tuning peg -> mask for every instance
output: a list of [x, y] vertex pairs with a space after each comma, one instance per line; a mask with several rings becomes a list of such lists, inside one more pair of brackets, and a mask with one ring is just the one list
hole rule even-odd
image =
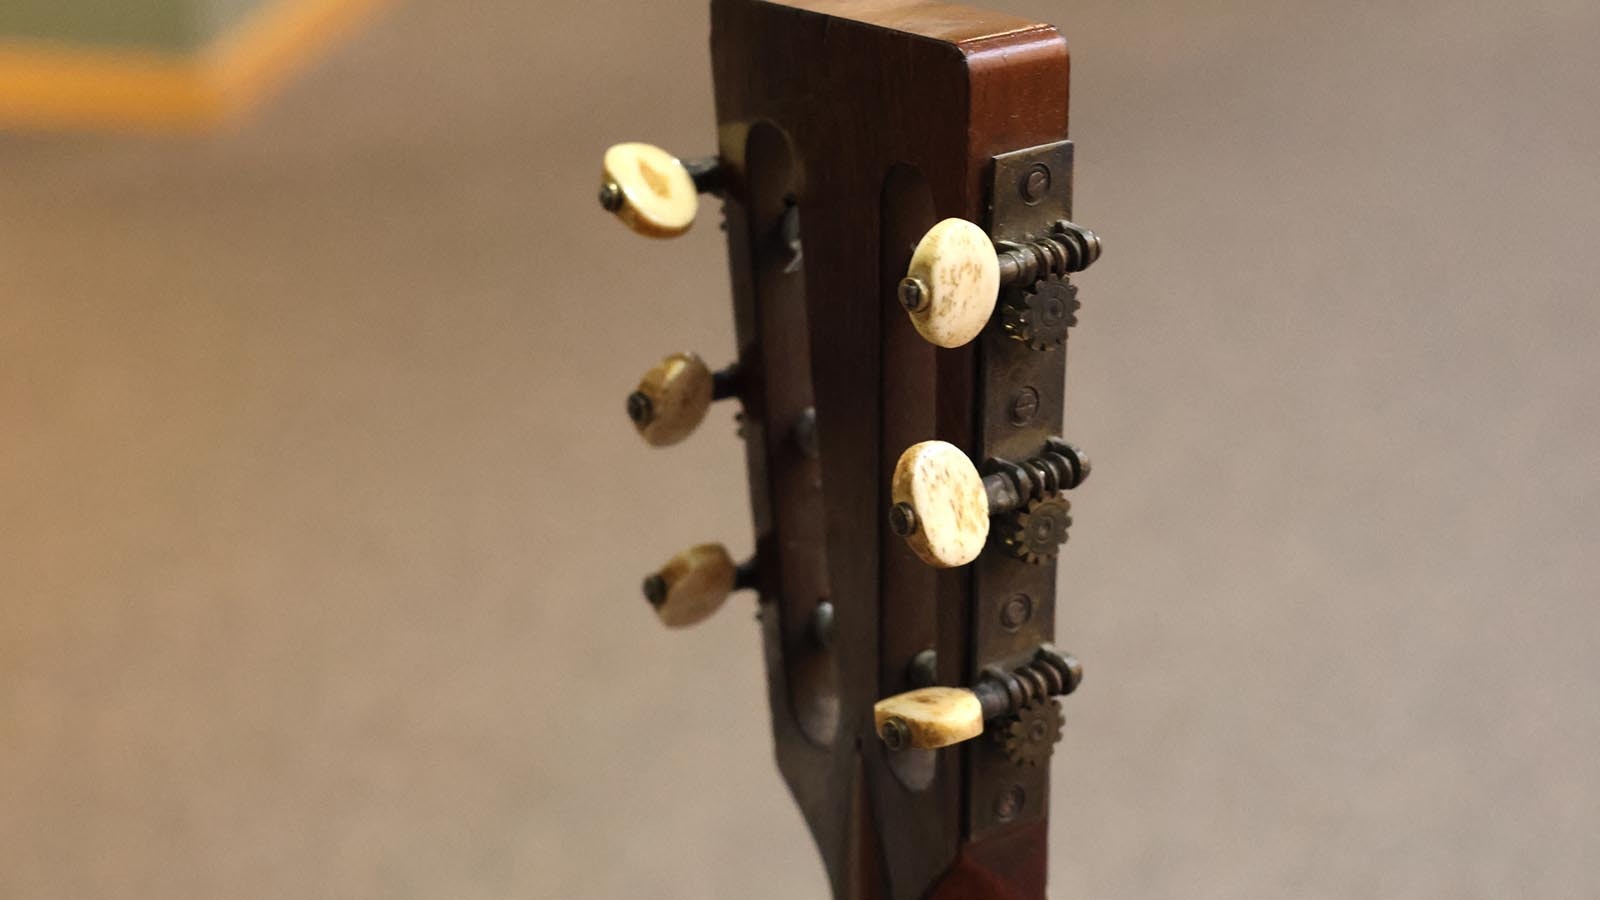
[[[1101, 253], [1100, 239], [1093, 232], [1065, 220], [1057, 222], [1043, 239], [995, 244], [979, 225], [957, 218], [942, 220], [926, 233], [915, 249], [905, 278], [899, 283], [898, 296], [920, 336], [939, 347], [961, 347], [975, 338], [992, 318], [1002, 286], [1035, 287], [1045, 281], [1059, 281], [1093, 263]], [[1063, 309], [1057, 322], [1029, 324], [1027, 311], [1019, 312], [1007, 330], [1010, 335], [1042, 349], [1053, 345], [1064, 332], [1072, 309]], [[1051, 290], [1048, 304], [1033, 304], [1054, 313], [1062, 291]]]
[[629, 395], [627, 402], [628, 415], [645, 441], [654, 446], [668, 446], [682, 441], [699, 426], [713, 401], [731, 397], [736, 391], [733, 367], [713, 373], [696, 354], [684, 352], [669, 355], [645, 373], [634, 392]]
[[[880, 700], [874, 706], [875, 729], [889, 749], [937, 749], [965, 741], [983, 734], [987, 722], [1050, 706], [1054, 713], [1054, 697], [1073, 693], [1082, 681], [1083, 669], [1077, 659], [1048, 644], [1041, 645], [1030, 662], [1010, 672], [994, 667], [985, 669], [973, 688], [926, 687]], [[1015, 749], [1014, 760], [1035, 762], [1048, 756], [1048, 746], [1060, 735], [1058, 730], [1046, 727], [1032, 739], [1048, 741], [1043, 752], [1027, 745], [1026, 736]], [[1046, 712], [1038, 718], [1048, 723], [1051, 715]]]
[[715, 542], [694, 546], [675, 555], [657, 572], [643, 580], [643, 593], [665, 626], [677, 628], [697, 624], [717, 611], [733, 591], [755, 588], [755, 568], [753, 560], [736, 566], [725, 547]]
[[690, 229], [697, 212], [699, 193], [714, 190], [720, 176], [720, 165], [716, 159], [685, 162], [659, 147], [643, 143], [621, 143], [608, 148], [603, 158], [600, 204], [640, 235], [656, 238], [676, 237]]
[[1088, 476], [1091, 465], [1082, 451], [1058, 439], [1051, 439], [1042, 455], [1018, 463], [994, 458], [986, 462], [983, 476], [961, 449], [944, 441], [926, 441], [911, 446], [899, 458], [891, 482], [890, 527], [921, 560], [936, 567], [951, 568], [969, 564], [982, 552], [991, 530], [991, 516], [1015, 512], [1014, 529], [1004, 540], [1017, 556], [1029, 562], [1041, 562], [1054, 557], [1056, 549], [1067, 540], [1070, 507], [1058, 493], [1079, 486]]

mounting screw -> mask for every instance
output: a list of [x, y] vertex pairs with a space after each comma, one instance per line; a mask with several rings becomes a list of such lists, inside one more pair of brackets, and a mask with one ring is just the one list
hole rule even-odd
[[917, 278], [907, 277], [900, 282], [898, 292], [899, 301], [907, 311], [915, 312], [923, 308], [927, 301], [928, 290], [925, 284]]
[[892, 751], [900, 751], [909, 745], [910, 739], [909, 728], [902, 718], [894, 717], [884, 721], [880, 728], [880, 737], [888, 749]]
[[1032, 421], [1038, 413], [1040, 405], [1040, 396], [1037, 390], [1030, 386], [1024, 386], [1013, 398], [1011, 408], [1011, 419], [1014, 425], [1021, 426], [1025, 425]]
[[623, 207], [625, 200], [624, 194], [620, 186], [614, 182], [607, 182], [602, 185], [599, 195], [600, 204], [606, 211], [615, 213]]
[[1028, 595], [1019, 593], [1011, 597], [1002, 605], [999, 616], [1002, 627], [1009, 632], [1015, 632], [1030, 620], [1033, 610], [1033, 604], [1031, 599]]
[[918, 526], [916, 514], [910, 504], [902, 502], [893, 505], [889, 512], [889, 523], [892, 531], [897, 535], [903, 538], [914, 534], [917, 530]]
[[1013, 784], [997, 797], [994, 804], [994, 814], [999, 822], [1009, 822], [1015, 819], [1022, 811], [1026, 798], [1025, 792], [1021, 785]]
[[1051, 187], [1052, 177], [1049, 168], [1042, 163], [1037, 163], [1024, 174], [1020, 188], [1022, 197], [1027, 204], [1032, 205], [1039, 203], [1046, 195]]

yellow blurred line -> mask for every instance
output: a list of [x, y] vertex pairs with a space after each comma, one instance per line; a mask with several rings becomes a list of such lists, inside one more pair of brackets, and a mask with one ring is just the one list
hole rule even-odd
[[70, 46], [0, 42], [0, 126], [42, 128], [85, 127], [197, 128], [213, 124], [252, 107], [387, 0], [278, 0], [197, 54], [91, 49]]

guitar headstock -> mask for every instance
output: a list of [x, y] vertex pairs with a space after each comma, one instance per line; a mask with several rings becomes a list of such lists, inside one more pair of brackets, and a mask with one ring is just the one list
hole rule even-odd
[[648, 371], [627, 410], [646, 442], [664, 446], [686, 438], [717, 399], [740, 403], [756, 538], [755, 558], [740, 564], [718, 545], [693, 546], [646, 580], [645, 594], [667, 626], [699, 622], [740, 588], [758, 592], [778, 763], [818, 843], [837, 898], [1044, 898], [1049, 753], [1062, 728], [1058, 700], [1082, 679], [1078, 661], [1054, 648], [1056, 560], [1071, 521], [1065, 494], [1089, 476], [1088, 457], [1062, 438], [1066, 340], [1080, 304], [1070, 277], [1099, 257], [1099, 238], [1071, 221], [1072, 145], [1067, 141], [1068, 51], [1053, 27], [924, 0], [712, 0], [712, 46], [719, 130], [716, 154], [691, 163], [644, 144], [614, 146], [603, 162], [601, 203], [642, 235], [667, 238], [691, 227], [701, 192], [723, 199], [740, 355], [718, 370], [691, 354], [675, 354]]

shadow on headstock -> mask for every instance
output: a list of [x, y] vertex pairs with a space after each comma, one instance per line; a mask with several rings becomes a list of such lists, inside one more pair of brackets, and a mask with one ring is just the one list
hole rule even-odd
[[1069, 54], [1053, 27], [933, 2], [712, 0], [712, 45], [720, 139], [714, 159], [684, 163], [649, 145], [620, 145], [606, 154], [601, 202], [642, 235], [667, 238], [689, 228], [700, 192], [723, 197], [740, 358], [716, 373], [691, 354], [670, 356], [644, 376], [627, 409], [647, 442], [666, 446], [686, 437], [717, 398], [740, 402], [757, 543], [755, 558], [739, 566], [717, 544], [692, 547], [646, 581], [646, 594], [667, 625], [692, 625], [741, 587], [758, 591], [778, 763], [816, 839], [837, 898], [1044, 898], [1049, 754], [1061, 726], [1056, 700], [1082, 679], [1077, 661], [1053, 648], [1056, 554], [1070, 523], [1063, 494], [1088, 476], [1088, 458], [1061, 439], [1067, 329], [1076, 322], [1077, 291], [1067, 278], [1099, 256], [1098, 238], [1070, 222], [1072, 147], [1066, 140]]

